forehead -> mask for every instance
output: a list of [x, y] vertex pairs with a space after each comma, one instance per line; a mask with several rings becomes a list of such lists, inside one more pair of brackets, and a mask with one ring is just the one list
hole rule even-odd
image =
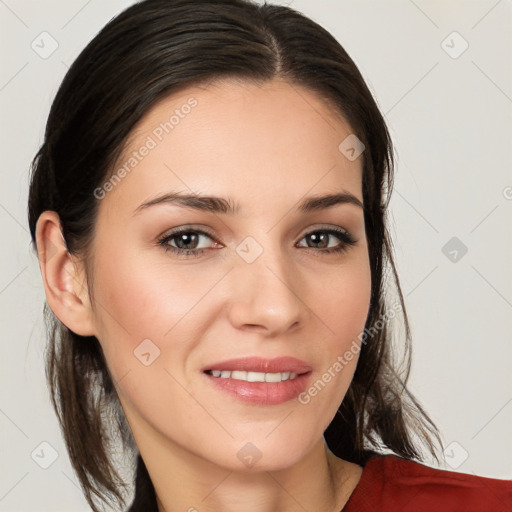
[[361, 199], [362, 157], [350, 161], [338, 147], [353, 131], [347, 121], [326, 101], [310, 90], [281, 80], [274, 80], [260, 84], [223, 80], [203, 86], [188, 87], [165, 98], [152, 107], [133, 129], [123, 152], [114, 169], [115, 173], [124, 168], [123, 176], [108, 194], [111, 198], [122, 196], [123, 200], [131, 202], [168, 190], [229, 195], [240, 199], [260, 197], [269, 202], [272, 196], [281, 197], [288, 195], [297, 199], [309, 191], [313, 193], [344, 188]]

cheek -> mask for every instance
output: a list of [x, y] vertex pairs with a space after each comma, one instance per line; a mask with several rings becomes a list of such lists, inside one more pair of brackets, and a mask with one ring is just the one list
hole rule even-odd
[[362, 258], [325, 278], [324, 280], [316, 285], [316, 293], [317, 297], [315, 311], [327, 326], [326, 333], [337, 342], [340, 349], [358, 335], [364, 328], [369, 309], [371, 292], [371, 273], [369, 263], [367, 259]]
[[334, 383], [333, 392], [335, 387], [340, 403], [349, 386], [358, 361], [361, 343], [360, 338], [365, 326], [370, 304], [371, 288], [371, 273], [368, 259], [361, 259], [355, 264], [348, 267], [345, 272], [341, 272], [329, 282], [325, 284], [324, 290], [329, 290], [319, 309], [319, 314], [329, 328], [324, 341], [323, 350], [327, 347], [328, 356], [323, 369], [322, 380]]
[[184, 267], [166, 265], [165, 263], [150, 261], [142, 254], [125, 255], [115, 257], [99, 258], [96, 272], [100, 277], [95, 296], [106, 308], [100, 308], [101, 324], [107, 329], [147, 337], [151, 335], [161, 338], [182, 318], [192, 309], [214, 280], [216, 276], [211, 276], [205, 280], [205, 276]]
[[[172, 348], [173, 359], [179, 360], [182, 356], [181, 352], [192, 348], [195, 341], [200, 339], [200, 331], [205, 329], [214, 320], [217, 313], [211, 296], [207, 294], [223, 274], [209, 268], [202, 272], [191, 271], [190, 266], [171, 265], [164, 261], [151, 260], [138, 253], [110, 254], [98, 255], [95, 264], [95, 289], [98, 335], [110, 368], [115, 378], [119, 379], [129, 371], [140, 367], [139, 355], [149, 353], [151, 359], [157, 355], [154, 366], [160, 366], [169, 356]], [[180, 340], [192, 340], [192, 344], [180, 343]]]
[[[115, 383], [128, 419], [138, 417], [140, 413], [150, 424], [157, 420], [165, 422], [172, 410], [179, 409], [184, 416], [190, 405], [190, 398], [182, 387], [183, 378], [175, 372], [173, 366], [182, 366], [195, 341], [201, 337], [199, 331], [208, 323], [205, 315], [215, 314], [205, 308], [195, 307], [211, 286], [212, 275], [207, 279], [184, 269], [148, 263], [141, 255], [115, 255], [111, 253], [106, 257], [98, 256], [96, 261], [95, 288], [98, 334], [108, 367]], [[191, 322], [191, 318], [198, 320], [198, 315], [202, 315], [201, 321]], [[188, 435], [185, 429], [181, 436]]]

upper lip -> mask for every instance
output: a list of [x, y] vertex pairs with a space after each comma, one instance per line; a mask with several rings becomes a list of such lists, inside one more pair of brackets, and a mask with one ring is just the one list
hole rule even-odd
[[312, 366], [306, 362], [296, 358], [286, 356], [269, 359], [258, 357], [246, 357], [226, 360], [210, 364], [202, 369], [204, 372], [211, 370], [240, 371], [247, 371], [268, 373], [289, 372], [300, 374], [306, 373], [312, 370]]

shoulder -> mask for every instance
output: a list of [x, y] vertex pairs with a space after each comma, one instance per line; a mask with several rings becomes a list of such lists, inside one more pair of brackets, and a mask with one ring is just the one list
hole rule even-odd
[[503, 480], [433, 468], [420, 463], [403, 459], [393, 455], [378, 455], [370, 458], [365, 466], [360, 480], [342, 512], [364, 511], [368, 510], [385, 512], [390, 511], [413, 512], [449, 512], [478, 512], [485, 510], [500, 512], [510, 512], [512, 508], [512, 480]]

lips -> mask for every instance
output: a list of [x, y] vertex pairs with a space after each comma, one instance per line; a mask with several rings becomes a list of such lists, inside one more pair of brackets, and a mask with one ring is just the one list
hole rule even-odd
[[256, 357], [248, 357], [226, 360], [212, 363], [202, 369], [203, 372], [208, 372], [212, 370], [259, 372], [268, 373], [277, 373], [292, 372], [298, 375], [304, 374], [312, 371], [312, 366], [302, 360], [292, 357], [285, 356], [271, 359]]

